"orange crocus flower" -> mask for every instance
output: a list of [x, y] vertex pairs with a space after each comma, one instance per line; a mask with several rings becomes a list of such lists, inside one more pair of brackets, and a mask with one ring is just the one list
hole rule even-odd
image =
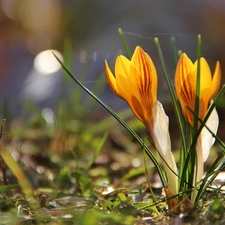
[[[105, 61], [105, 67], [106, 77], [110, 86], [114, 93], [125, 100], [129, 105], [134, 114], [147, 128], [151, 136], [155, 146], [161, 156], [166, 161], [167, 165], [163, 163], [167, 175], [168, 187], [172, 194], [176, 194], [178, 191], [178, 185], [176, 173], [177, 173], [177, 169], [174, 157], [171, 151], [171, 146], [168, 125], [168, 118], [164, 111], [161, 103], [157, 99], [157, 85], [158, 83], [156, 69], [149, 55], [143, 51], [141, 47], [137, 46], [130, 61], [122, 55], [118, 56], [115, 65], [115, 78], [114, 76], [109, 68], [107, 61]], [[167, 167], [169, 166], [174, 172], [174, 173]]]
[[115, 65], [115, 78], [114, 76], [109, 68], [107, 61], [105, 61], [105, 70], [107, 79], [110, 86], [114, 93], [125, 100], [129, 105], [135, 116], [147, 127], [151, 126], [153, 119], [153, 114], [152, 110], [154, 105], [156, 101], [157, 89], [157, 75], [155, 67], [151, 59], [148, 54], [143, 51], [141, 47], [137, 46], [130, 61], [125, 57], [121, 55], [117, 57]]
[[[178, 62], [175, 77], [175, 85], [177, 94], [184, 116], [191, 126], [195, 125], [194, 124], [194, 116], [192, 110], [194, 111], [195, 107], [196, 91], [197, 69], [197, 60], [194, 64], [184, 52], [180, 58]], [[209, 67], [207, 62], [204, 58], [200, 58], [200, 89], [199, 106], [199, 110], [198, 117], [203, 120], [208, 110], [213, 98], [217, 93], [219, 89], [221, 81], [221, 71], [219, 62], [217, 62], [213, 76], [212, 75]], [[207, 159], [209, 155], [211, 147], [214, 143], [215, 139], [211, 133], [212, 132], [216, 135], [218, 129], [219, 121], [218, 115], [216, 109], [214, 108], [210, 116], [206, 122], [206, 127], [203, 128], [197, 140], [196, 146], [197, 164], [196, 168], [197, 172], [195, 185], [197, 186], [199, 181], [202, 179], [204, 171], [204, 163]], [[197, 189], [194, 190], [192, 197], [193, 202], [197, 193]], [[211, 129], [210, 133], [207, 128]]]
[[[184, 52], [180, 58], [177, 67], [175, 77], [175, 85], [178, 98], [182, 108], [183, 113], [186, 119], [192, 127], [194, 124], [194, 114], [190, 111], [195, 109], [196, 88], [197, 66], [197, 61], [193, 63]], [[203, 120], [206, 114], [209, 107], [210, 102], [217, 93], [219, 89], [221, 81], [221, 71], [219, 62], [216, 63], [216, 65], [213, 77], [212, 76], [210, 69], [207, 62], [204, 58], [200, 58], [200, 90], [199, 118]]]

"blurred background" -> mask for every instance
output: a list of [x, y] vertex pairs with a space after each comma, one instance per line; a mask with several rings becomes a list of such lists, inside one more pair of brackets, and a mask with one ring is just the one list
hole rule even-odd
[[[125, 102], [113, 93], [108, 86], [104, 72], [104, 59], [108, 61], [113, 72], [115, 59], [120, 54], [127, 55], [117, 29], [121, 27], [132, 52], [138, 44], [151, 56], [158, 72], [159, 81], [158, 96], [170, 118], [170, 123], [172, 146], [178, 163], [180, 159], [178, 150], [180, 145], [176, 119], [173, 115], [172, 105], [163, 74], [162, 68], [154, 41], [155, 36], [159, 39], [171, 77], [174, 78], [175, 66], [172, 52], [171, 37], [175, 37], [177, 49], [187, 53], [190, 58], [195, 62], [197, 54], [197, 35], [201, 34], [203, 42], [202, 47], [202, 54], [207, 60], [213, 73], [216, 61], [220, 61], [223, 74], [225, 78], [225, 0], [97, 0], [0, 0], [0, 140], [2, 136], [2, 119], [6, 117], [6, 126], [1, 144], [0, 153], [9, 152], [15, 161], [20, 164], [34, 188], [44, 187], [43, 191], [50, 198], [43, 197], [44, 206], [48, 201], [71, 193], [80, 196], [85, 196], [85, 201], [96, 206], [95, 195], [100, 203], [104, 199], [111, 199], [111, 188], [107, 196], [102, 193], [109, 184], [114, 188], [126, 187], [130, 190], [139, 190], [136, 201], [143, 200], [150, 204], [143, 194], [147, 193], [146, 176], [150, 172], [151, 185], [157, 189], [162, 186], [152, 163], [143, 159], [143, 149], [129, 133], [97, 103], [74, 83], [69, 76], [63, 72], [52, 52], [57, 55], [80, 81], [115, 111], [134, 129], [146, 144], [153, 151], [146, 129], [134, 116]], [[3, 163], [0, 155], [0, 185], [6, 185], [6, 177], [10, 184], [15, 184], [15, 178]], [[225, 120], [224, 113], [225, 104], [223, 98], [218, 111], [220, 116], [220, 128], [219, 137], [225, 141], [224, 125]], [[13, 214], [13, 223], [18, 211], [19, 224], [22, 217], [28, 221], [33, 221], [22, 204], [15, 210], [11, 210]], [[209, 168], [224, 148], [220, 146], [213, 149], [205, 168]], [[91, 207], [75, 199], [78, 211], [83, 213], [83, 207], [88, 210], [87, 218]], [[4, 218], [8, 205], [2, 203], [9, 200], [10, 194], [5, 199], [1, 198], [0, 209]], [[119, 211], [122, 216], [133, 214], [140, 215], [143, 219], [144, 214], [132, 210], [133, 206], [126, 209], [133, 212]], [[19, 182], [26, 182], [19, 171], [14, 171]], [[94, 213], [91, 222], [102, 217]], [[218, 192], [213, 190], [212, 194], [218, 194], [222, 186], [217, 184]], [[4, 160], [12, 169], [12, 164], [9, 157], [8, 161]], [[56, 203], [60, 208], [54, 212], [63, 211], [60, 203]], [[66, 213], [70, 207], [65, 199]], [[13, 206], [18, 198], [13, 195]], [[24, 216], [20, 214], [19, 207], [25, 212]], [[75, 216], [76, 225], [79, 220], [80, 216]], [[105, 210], [109, 214], [108, 207], [105, 203]], [[118, 218], [113, 210], [112, 217]], [[41, 223], [47, 219], [46, 213]], [[63, 217], [57, 216], [61, 223]], [[113, 202], [109, 207], [114, 210]], [[78, 224], [90, 224], [82, 221]], [[90, 201], [86, 197], [91, 195]], [[147, 212], [147, 219], [151, 215]], [[54, 209], [55, 205], [48, 208]]]
[[[119, 54], [126, 54], [117, 29], [122, 28], [132, 51], [138, 45], [144, 48], [151, 56], [156, 65], [159, 76], [159, 97], [161, 101], [167, 102], [167, 91], [162, 76], [162, 71], [153, 38], [158, 37], [162, 46], [172, 78], [174, 71], [171, 50], [170, 37], [175, 36], [177, 44], [177, 49], [184, 51], [190, 56], [192, 60], [196, 60], [197, 35], [201, 33], [203, 41], [203, 55], [208, 61], [213, 72], [216, 60], [220, 60], [224, 72], [225, 56], [225, 31], [224, 27], [225, 17], [225, 2], [221, 0], [208, 1], [198, 0], [181, 1], [138, 0], [94, 0], [0, 0], [0, 86], [1, 110], [4, 117], [10, 114], [11, 119], [21, 115], [25, 102], [31, 102], [42, 108], [54, 108], [58, 106], [59, 100], [62, 96], [67, 97], [71, 91], [79, 88], [68, 77], [64, 79], [63, 74], [51, 51], [55, 49], [57, 55], [64, 60], [73, 73], [88, 87], [92, 89], [108, 104], [116, 110], [127, 106], [124, 102], [116, 97], [107, 86], [103, 68], [104, 59], [108, 60], [113, 69], [115, 57]], [[82, 104], [87, 100], [84, 96]], [[104, 114], [104, 110], [100, 107], [100, 111]], [[80, 106], [75, 100], [74, 105]], [[86, 108], [86, 113], [90, 109]]]

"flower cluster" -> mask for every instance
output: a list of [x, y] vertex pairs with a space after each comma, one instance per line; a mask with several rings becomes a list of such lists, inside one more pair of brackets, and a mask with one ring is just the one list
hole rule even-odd
[[[164, 111], [162, 104], [157, 99], [157, 88], [158, 82], [156, 69], [152, 60], [148, 54], [144, 52], [142, 48], [138, 46], [135, 50], [131, 60], [121, 55], [117, 58], [115, 65], [115, 77], [109, 67], [107, 61], [105, 61], [105, 67], [106, 77], [109, 84], [114, 93], [126, 101], [129, 105], [135, 116], [146, 126], [153, 141], [156, 149], [162, 159], [163, 166], [167, 176], [168, 190], [173, 195], [178, 193], [178, 175], [177, 167], [174, 156], [171, 150], [171, 145], [169, 131], [169, 125], [168, 118]], [[179, 100], [183, 114], [190, 126], [194, 126], [194, 117], [193, 112], [195, 109], [196, 91], [197, 61], [193, 63], [184, 52], [178, 62], [175, 77], [175, 86], [178, 100]], [[221, 80], [221, 73], [219, 61], [216, 65], [213, 77], [205, 58], [200, 58], [200, 86], [199, 109], [198, 119], [203, 120], [208, 110], [213, 98], [217, 93], [219, 89]], [[210, 149], [214, 142], [214, 138], [210, 131], [204, 127], [199, 135], [196, 146], [197, 156], [197, 165], [198, 169], [197, 174], [197, 181], [201, 181], [203, 174], [203, 166], [208, 157]], [[219, 121], [216, 109], [214, 109], [205, 125], [216, 135]]]

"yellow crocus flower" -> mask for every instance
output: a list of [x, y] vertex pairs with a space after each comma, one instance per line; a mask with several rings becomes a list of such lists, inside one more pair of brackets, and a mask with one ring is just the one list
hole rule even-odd
[[141, 47], [137, 46], [130, 61], [125, 57], [121, 55], [117, 57], [115, 65], [115, 78], [114, 76], [109, 68], [107, 61], [105, 61], [105, 70], [107, 79], [110, 86], [114, 93], [125, 100], [128, 103], [134, 114], [146, 127], [149, 127], [153, 120], [153, 116], [152, 109], [156, 101], [157, 85], [157, 75], [155, 67], [149, 55], [144, 52]]
[[[180, 58], [178, 62], [175, 77], [175, 85], [177, 94], [184, 116], [191, 126], [195, 125], [194, 124], [194, 114], [190, 111], [195, 109], [196, 88], [197, 68], [197, 60], [194, 64], [184, 52]], [[209, 67], [207, 62], [204, 58], [200, 58], [200, 87], [199, 108], [199, 112], [198, 117], [203, 120], [208, 110], [213, 98], [217, 93], [219, 89], [221, 81], [221, 71], [219, 62], [217, 62], [213, 76], [212, 75]], [[204, 163], [207, 159], [209, 155], [211, 147], [214, 143], [215, 139], [211, 133], [212, 132], [216, 135], [218, 129], [219, 121], [218, 115], [216, 109], [214, 108], [210, 116], [206, 122], [206, 127], [203, 128], [197, 140], [196, 147], [197, 162], [196, 169], [196, 177], [194, 186], [198, 187], [198, 182], [202, 179], [204, 171]], [[195, 188], [191, 200], [192, 198], [193, 203], [197, 193], [197, 188]], [[210, 133], [207, 128], [211, 129]]]
[[[165, 171], [166, 171], [169, 191], [173, 194], [178, 193], [178, 180], [176, 175], [177, 169], [174, 157], [171, 151], [171, 146], [168, 126], [168, 118], [164, 111], [161, 103], [157, 99], [157, 73], [154, 65], [148, 54], [143, 51], [141, 47], [137, 46], [130, 61], [125, 57], [121, 55], [117, 57], [115, 65], [115, 78], [108, 65], [107, 61], [105, 61], [105, 67], [106, 77], [110, 86], [114, 93], [125, 100], [129, 105], [134, 114], [147, 128], [151, 136], [155, 146], [161, 156], [166, 161], [167, 165], [163, 162]], [[174, 173], [170, 170], [174, 170]]]
[[[180, 58], [177, 67], [175, 77], [175, 84], [177, 95], [181, 105], [183, 113], [186, 119], [192, 127], [194, 124], [194, 114], [190, 111], [195, 109], [196, 88], [197, 66], [197, 61], [193, 63], [184, 52]], [[213, 77], [212, 76], [210, 69], [207, 62], [204, 58], [200, 58], [200, 90], [199, 118], [203, 120], [206, 114], [209, 107], [210, 102], [214, 96], [215, 96], [219, 89], [221, 81], [221, 71], [219, 62], [216, 63], [216, 65]]]

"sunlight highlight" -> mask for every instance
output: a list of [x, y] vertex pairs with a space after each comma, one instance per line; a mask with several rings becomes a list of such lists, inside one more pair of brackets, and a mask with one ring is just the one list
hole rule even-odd
[[50, 125], [54, 124], [55, 120], [55, 115], [52, 109], [48, 108], [44, 108], [41, 113], [43, 118], [45, 119], [46, 123]]
[[54, 53], [59, 59], [63, 61], [63, 57], [61, 53], [59, 51], [50, 49], [39, 53], [36, 57], [34, 61], [34, 67], [40, 72], [44, 75], [46, 75], [54, 73], [60, 70], [61, 66], [60, 65], [55, 58], [53, 54], [54, 51]]

